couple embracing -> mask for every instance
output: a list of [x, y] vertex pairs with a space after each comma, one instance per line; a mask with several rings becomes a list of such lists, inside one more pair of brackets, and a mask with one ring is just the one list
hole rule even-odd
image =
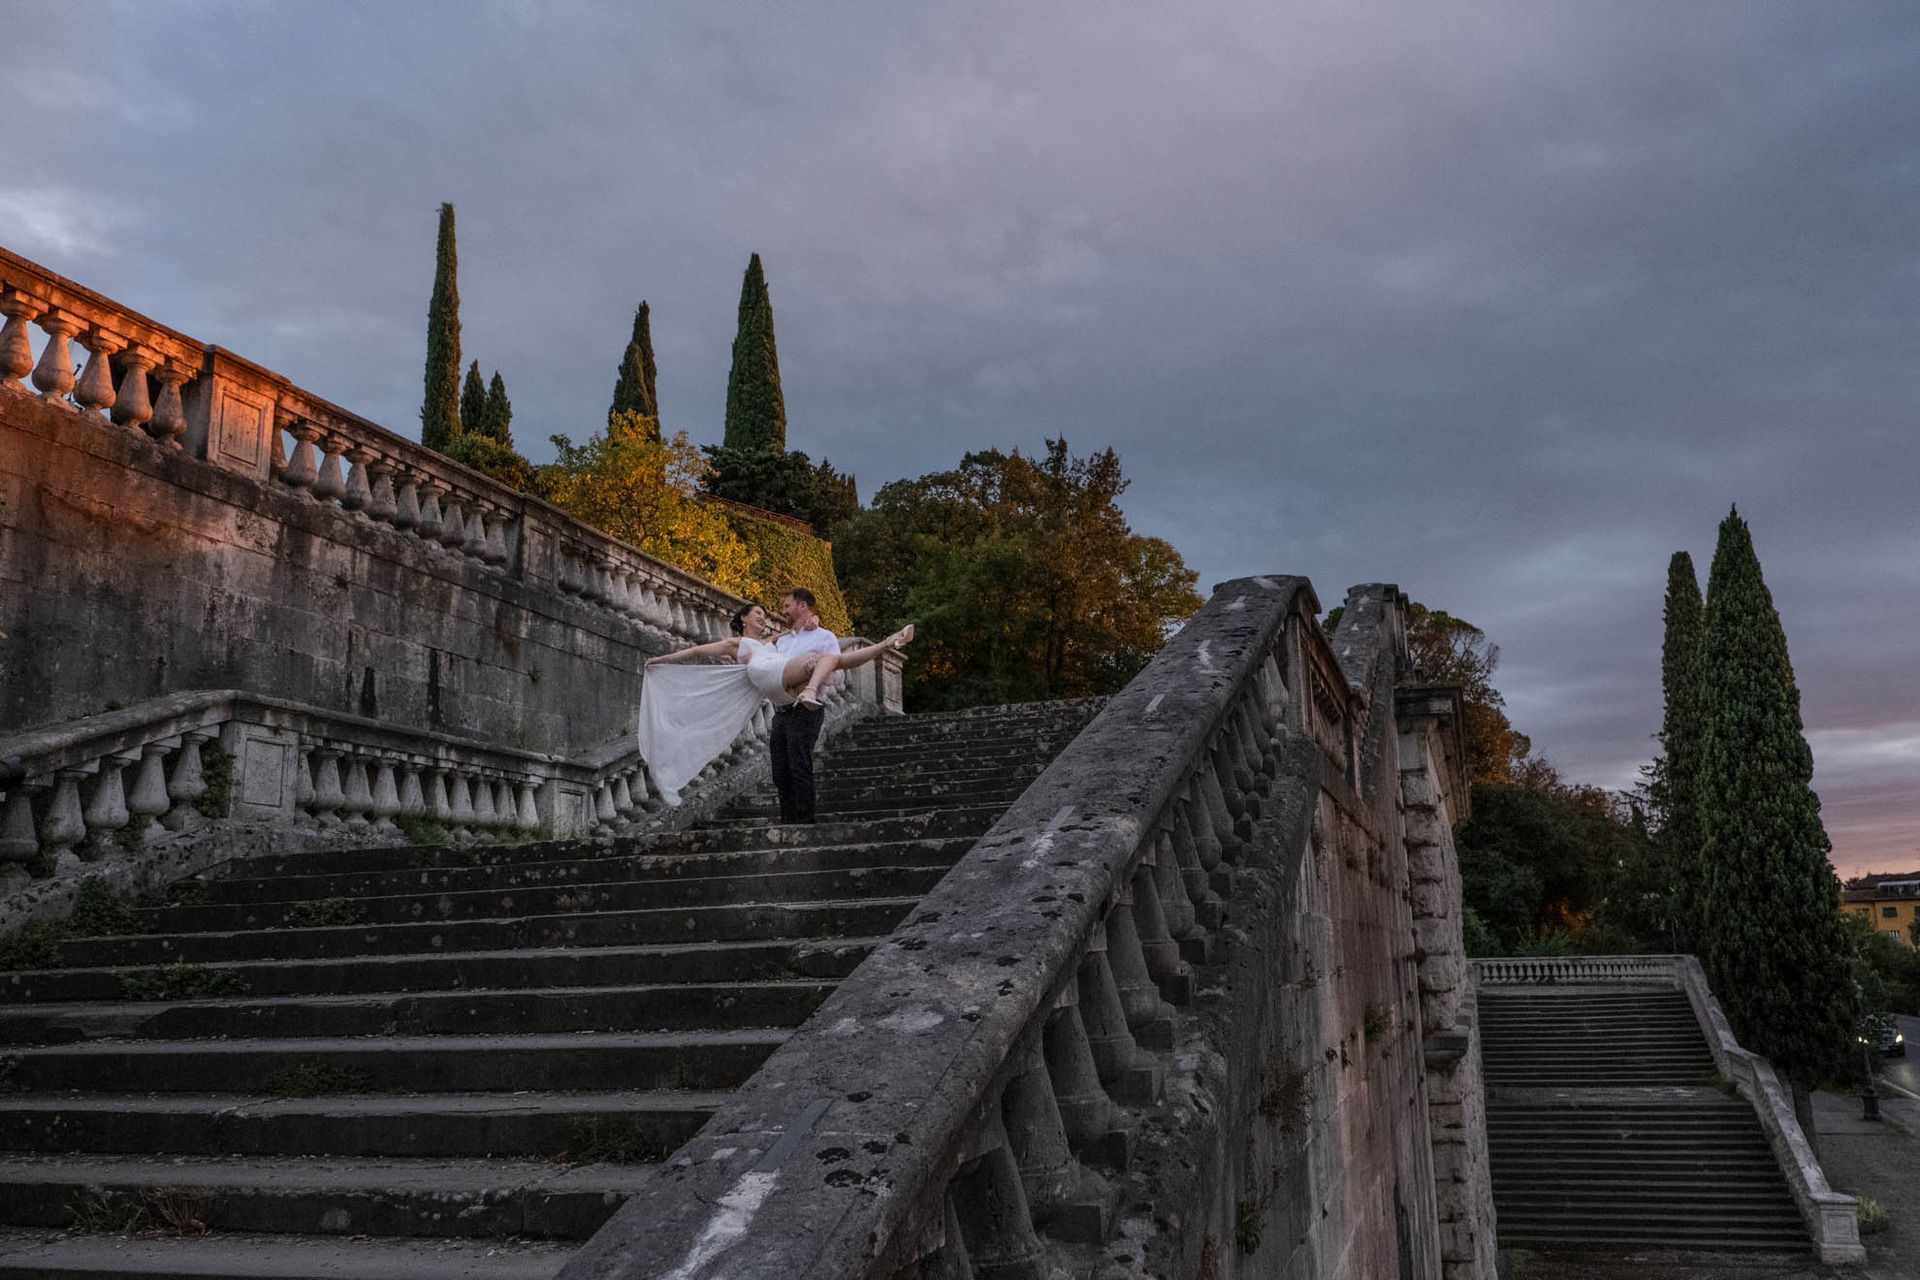
[[[888, 650], [903, 647], [914, 636], [911, 624], [880, 643], [841, 652], [838, 637], [819, 624], [812, 591], [796, 586], [782, 601], [789, 630], [769, 643], [770, 619], [758, 604], [747, 605], [732, 618], [733, 637], [648, 659], [642, 689], [639, 748], [668, 802], [677, 803], [677, 792], [735, 739], [765, 701], [776, 706], [769, 745], [782, 822], [814, 823], [813, 750], [824, 722], [824, 689], [833, 672], [866, 665]], [[726, 658], [725, 665], [667, 666], [700, 657]]]

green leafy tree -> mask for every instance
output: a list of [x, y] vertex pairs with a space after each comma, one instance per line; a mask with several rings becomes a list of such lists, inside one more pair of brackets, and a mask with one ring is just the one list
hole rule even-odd
[[632, 414], [654, 421], [653, 432], [657, 437], [659, 413], [655, 384], [656, 372], [650, 334], [650, 313], [648, 304], [643, 300], [636, 311], [630, 340], [623, 354], [609, 411], [609, 421], [619, 414]]
[[1696, 949], [1702, 897], [1698, 787], [1703, 726], [1701, 670], [1704, 612], [1696, 574], [1690, 555], [1683, 551], [1671, 556], [1665, 605], [1662, 674], [1665, 710], [1660, 738], [1665, 751], [1648, 772], [1648, 795], [1660, 825], [1656, 848], [1665, 867], [1674, 944], [1686, 952]]
[[725, 420], [725, 446], [751, 452], [784, 453], [786, 446], [786, 417], [780, 379], [770, 298], [760, 259], [755, 252], [746, 271], [739, 304], [737, 335], [733, 345]]
[[1704, 908], [1699, 922], [1705, 966], [1713, 988], [1743, 1045], [1772, 1059], [1790, 1078], [1804, 1127], [1812, 1135], [1809, 1093], [1825, 1072], [1839, 1068], [1852, 1044], [1856, 1002], [1849, 971], [1850, 949], [1840, 916], [1838, 881], [1828, 859], [1830, 844], [1822, 823], [1786, 640], [1746, 525], [1734, 510], [1722, 523], [1709, 579], [1701, 673], [1704, 722], [1698, 790]]
[[859, 506], [855, 477], [839, 474], [826, 459], [816, 467], [804, 451], [777, 453], [724, 446], [702, 446], [711, 463], [703, 486], [713, 495], [807, 521], [820, 537], [828, 537], [836, 524], [853, 517]]
[[487, 392], [476, 361], [471, 363], [463, 382], [460, 400], [459, 424], [453, 438], [468, 434], [491, 435], [486, 429], [487, 411]]
[[1491, 678], [1498, 666], [1500, 652], [1480, 628], [1460, 618], [1416, 602], [1409, 605], [1406, 621], [1407, 646], [1416, 681], [1461, 686], [1463, 703], [1462, 726], [1466, 749], [1466, 770], [1470, 780], [1492, 784], [1511, 783], [1515, 765], [1526, 758], [1531, 749], [1530, 739], [1514, 730], [1505, 713], [1504, 696], [1493, 686]]
[[421, 411], [423, 445], [442, 451], [460, 432], [460, 331], [454, 208], [451, 204], [441, 204], [435, 277], [429, 309], [423, 404]]
[[512, 449], [511, 421], [512, 417], [512, 408], [501, 373], [496, 370], [493, 374], [486, 395], [483, 425], [478, 429], [480, 433]]
[[922, 626], [906, 674], [909, 705], [933, 709], [1100, 694], [1118, 690], [1152, 658], [1173, 628], [1200, 606], [1195, 574], [1166, 541], [1132, 533], [1116, 501], [1127, 485], [1111, 448], [1083, 458], [1071, 457], [1065, 440], [1049, 440], [1044, 458], [993, 450], [965, 455], [957, 469], [886, 485], [869, 508], [835, 528], [834, 562], [858, 632], [883, 636], [910, 619]]

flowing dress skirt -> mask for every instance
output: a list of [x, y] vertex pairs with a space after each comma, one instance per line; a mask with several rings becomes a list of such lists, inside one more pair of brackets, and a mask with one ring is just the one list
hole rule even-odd
[[679, 791], [736, 739], [763, 703], [772, 700], [779, 706], [791, 701], [780, 687], [785, 660], [768, 648], [750, 664], [698, 665], [659, 664], [644, 670], [638, 732], [639, 751], [668, 804], [679, 804]]

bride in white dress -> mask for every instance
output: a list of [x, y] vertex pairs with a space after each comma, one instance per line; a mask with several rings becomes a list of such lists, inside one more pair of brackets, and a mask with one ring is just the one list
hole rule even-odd
[[[785, 657], [764, 638], [770, 630], [767, 613], [758, 605], [749, 605], [733, 618], [734, 637], [647, 659], [643, 681], [638, 734], [640, 752], [668, 803], [678, 803], [678, 792], [735, 739], [764, 701], [783, 706], [795, 703], [815, 709], [821, 706], [821, 691], [832, 672], [864, 666], [888, 650], [901, 648], [913, 638], [912, 625], [876, 644], [841, 652]], [[722, 656], [729, 662], [662, 669], [693, 658]]]

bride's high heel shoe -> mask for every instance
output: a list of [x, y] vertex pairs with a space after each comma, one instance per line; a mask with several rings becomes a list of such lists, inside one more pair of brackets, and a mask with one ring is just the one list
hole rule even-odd
[[915, 632], [915, 625], [910, 623], [889, 637], [885, 643], [896, 650], [904, 648], [913, 639]]

